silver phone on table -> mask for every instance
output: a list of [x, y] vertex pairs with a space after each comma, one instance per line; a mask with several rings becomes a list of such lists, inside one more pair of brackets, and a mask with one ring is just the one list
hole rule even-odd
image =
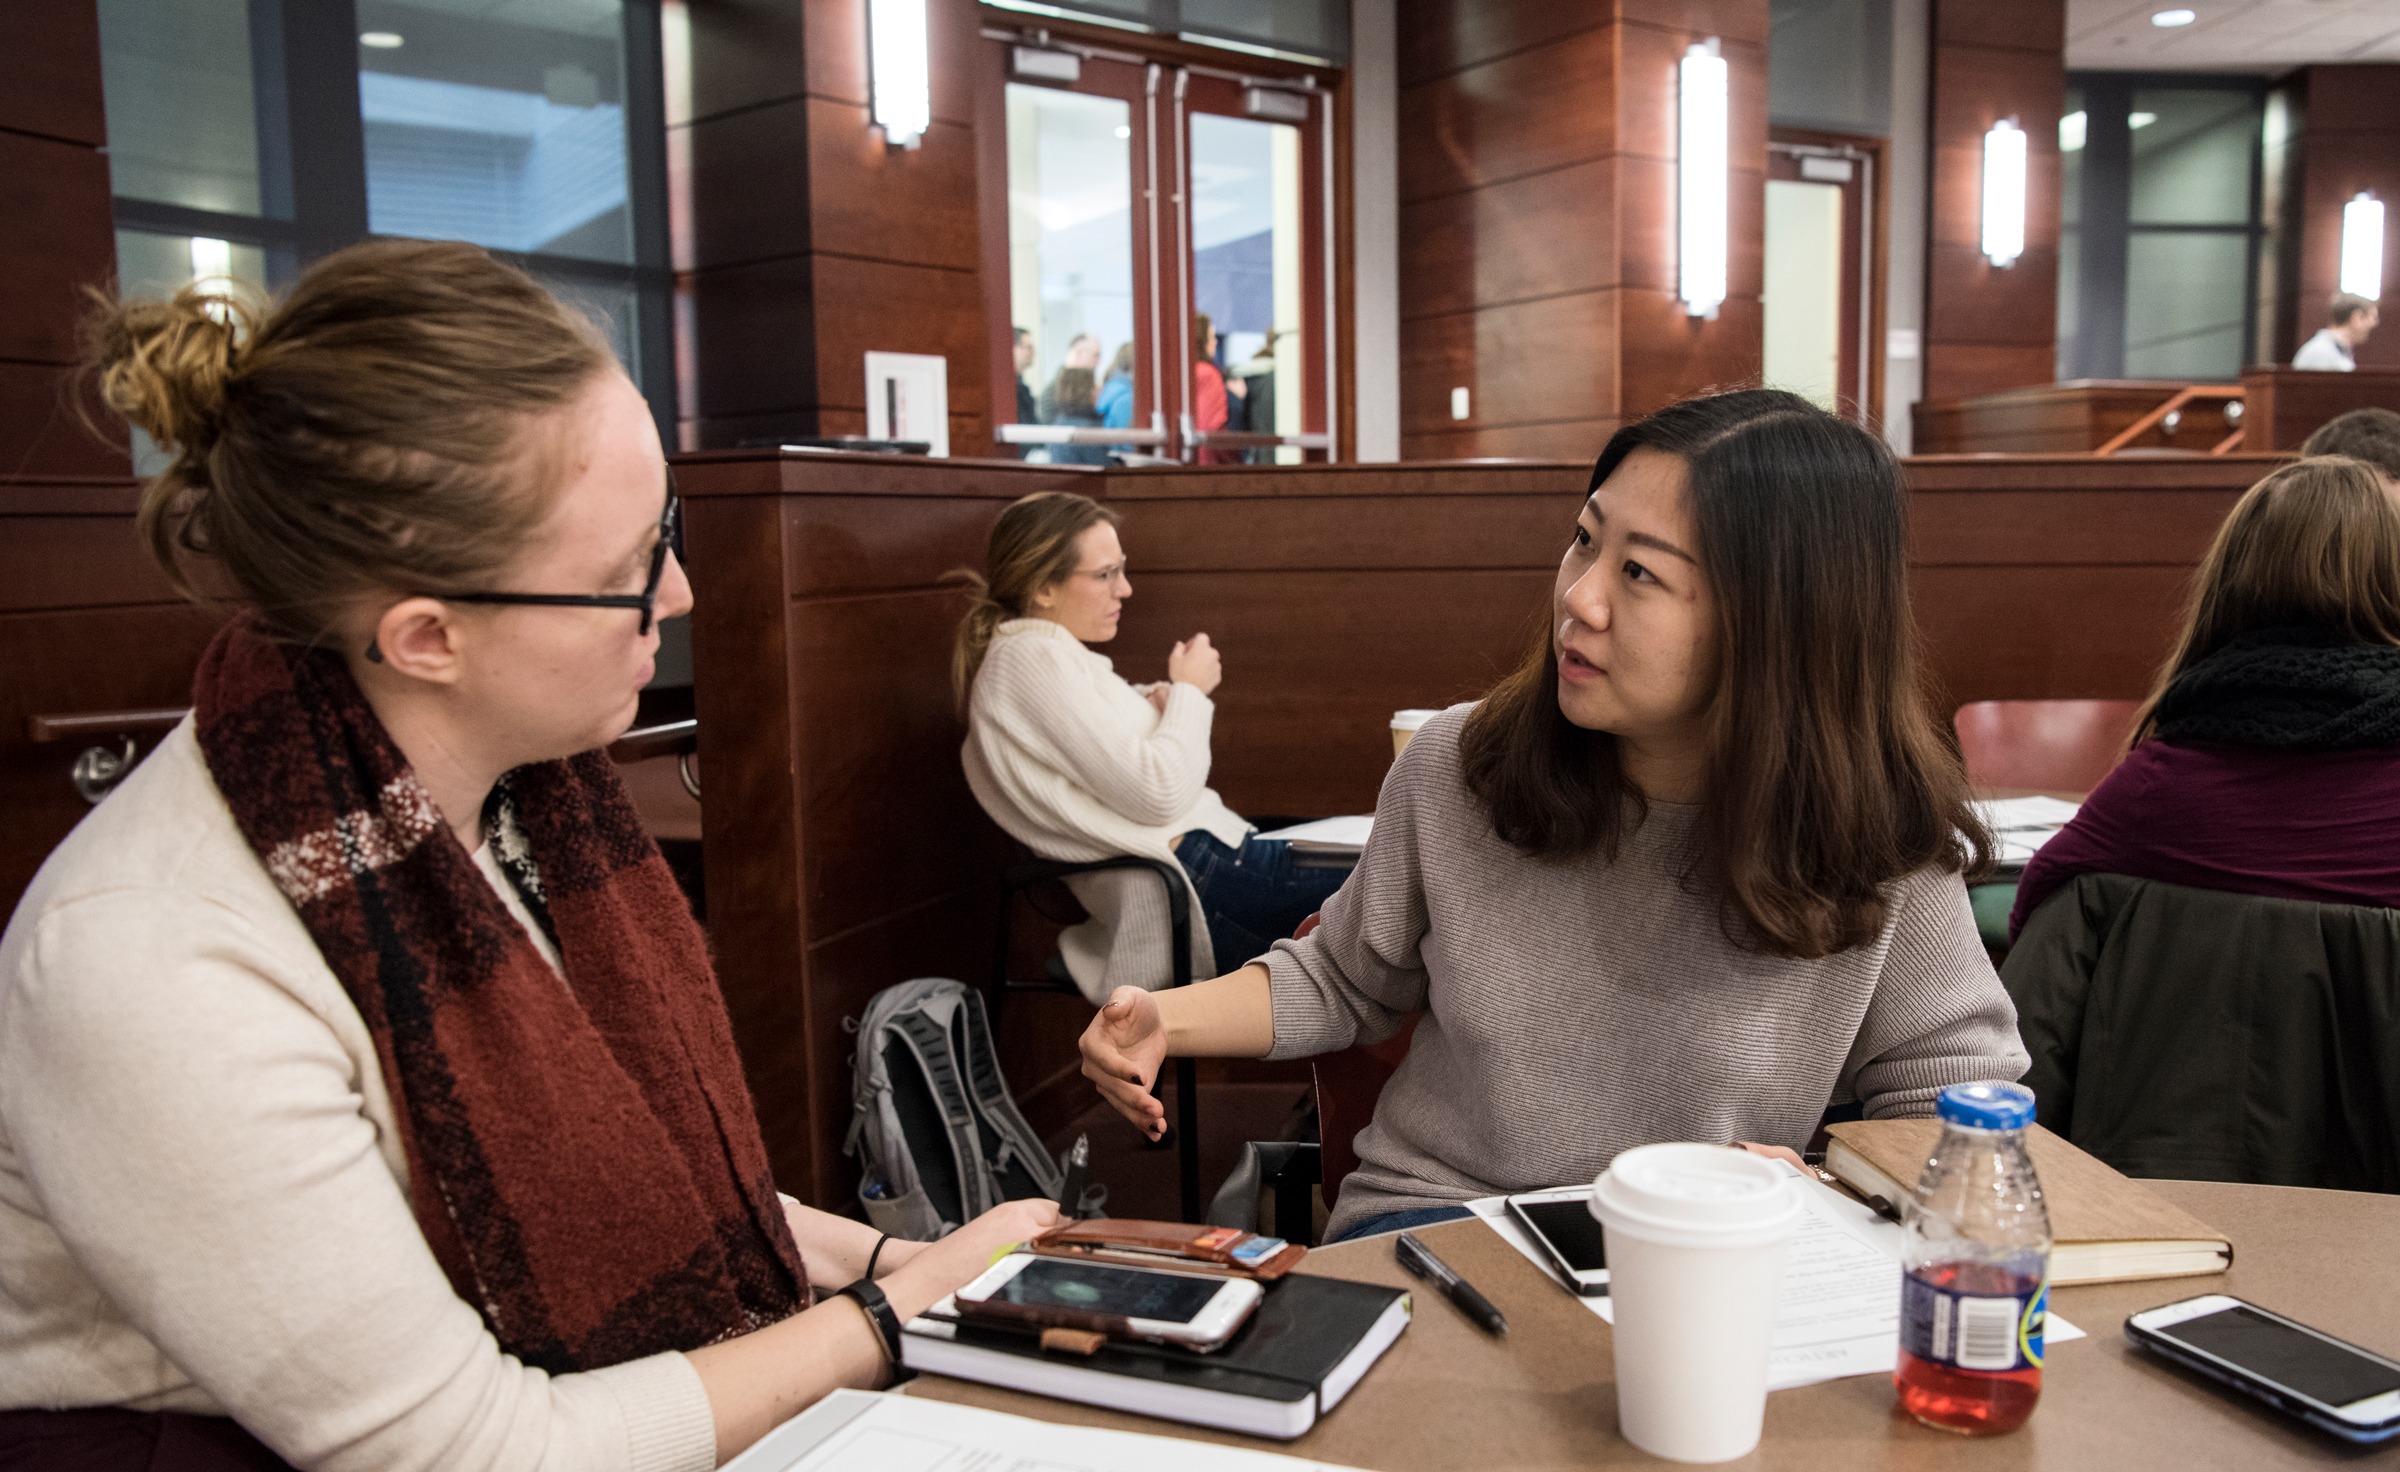
[[1588, 1187], [1512, 1195], [1505, 1198], [1505, 1208], [1512, 1219], [1527, 1233], [1554, 1273], [1578, 1295], [1588, 1297], [1607, 1296], [1610, 1291], [1602, 1228], [1590, 1211], [1592, 1193]]
[[2400, 1437], [2400, 1363], [2231, 1296], [2211, 1293], [2130, 1315], [2125, 1328], [2130, 1342], [2347, 1440], [2369, 1444]]

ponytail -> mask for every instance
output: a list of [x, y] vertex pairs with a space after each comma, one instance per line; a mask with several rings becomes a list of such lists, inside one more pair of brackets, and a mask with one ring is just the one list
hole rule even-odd
[[974, 681], [1001, 622], [1025, 616], [1032, 595], [1060, 583], [1075, 570], [1080, 536], [1096, 524], [1119, 524], [1118, 513], [1084, 496], [1065, 492], [1041, 492], [1021, 498], [1004, 510], [993, 529], [988, 546], [985, 573], [959, 568], [948, 577], [967, 591], [971, 602], [957, 629], [952, 660], [954, 694], [961, 714], [965, 713]]

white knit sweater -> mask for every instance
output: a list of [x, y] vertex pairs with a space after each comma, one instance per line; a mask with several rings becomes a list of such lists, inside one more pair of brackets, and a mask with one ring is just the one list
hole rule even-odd
[[233, 821], [186, 721], [50, 856], [0, 939], [0, 1409], [110, 1407], [231, 1415], [296, 1467], [336, 1469], [594, 1469], [701, 1472], [714, 1464], [714, 1429], [705, 1390], [688, 1360], [671, 1352], [584, 1374], [551, 1376], [502, 1353], [474, 1308], [458, 1297], [424, 1241], [405, 1195], [406, 1166], [381, 1068], [364, 1021]]
[[[1062, 625], [1038, 617], [1001, 623], [972, 686], [963, 760], [968, 783], [986, 812], [1005, 830], [1043, 857], [1078, 862], [1131, 853], [1175, 863], [1174, 840], [1198, 828], [1237, 848], [1250, 827], [1207, 786], [1213, 704], [1195, 685], [1172, 684], [1163, 712]], [[1077, 985], [1097, 1004], [1118, 984], [1157, 988], [1169, 981], [1169, 914], [1160, 884], [1146, 871], [1116, 871], [1075, 877], [1066, 882], [1093, 918], [1063, 934], [1060, 948]], [[1197, 900], [1187, 881], [1182, 889], [1192, 909], [1192, 974], [1196, 980], [1213, 975], [1215, 962]]]

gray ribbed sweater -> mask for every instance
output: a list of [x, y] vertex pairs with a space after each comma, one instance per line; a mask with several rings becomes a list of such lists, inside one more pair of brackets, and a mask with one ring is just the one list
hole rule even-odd
[[1960, 876], [1928, 868], [1895, 883], [1892, 921], [1874, 942], [1819, 961], [1788, 960], [1742, 949], [1727, 939], [1716, 904], [1693, 897], [1685, 883], [1699, 809], [1656, 802], [1614, 862], [1539, 863], [1500, 841], [1459, 775], [1460, 705], [1426, 724], [1385, 779], [1369, 850], [1308, 939], [1279, 942], [1270, 955], [1276, 1057], [1305, 1057], [1392, 1035], [1408, 1012], [1424, 1010], [1409, 1053], [1356, 1142], [1360, 1165], [1340, 1190], [1333, 1229], [1377, 1213], [1591, 1180], [1620, 1150], [1653, 1141], [1745, 1139], [1802, 1148], [1828, 1104], [1860, 1100], [1870, 1118], [1930, 1113], [1936, 1092], [1954, 1082], [2016, 1078], [2028, 1067], [2013, 1008], [1982, 948]]

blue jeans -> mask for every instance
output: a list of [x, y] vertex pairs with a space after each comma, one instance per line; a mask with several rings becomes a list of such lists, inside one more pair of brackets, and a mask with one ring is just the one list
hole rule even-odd
[[1286, 938], [1349, 878], [1350, 869], [1296, 865], [1286, 842], [1247, 836], [1236, 851], [1203, 830], [1186, 833], [1177, 848], [1177, 857], [1190, 876], [1201, 902], [1219, 973], [1229, 972], [1267, 951], [1275, 940]]
[[1324, 1245], [1379, 1234], [1403, 1231], [1469, 1217], [1473, 1213], [1466, 1206], [1446, 1206], [1396, 1210], [1365, 1218], [1328, 1237]]

